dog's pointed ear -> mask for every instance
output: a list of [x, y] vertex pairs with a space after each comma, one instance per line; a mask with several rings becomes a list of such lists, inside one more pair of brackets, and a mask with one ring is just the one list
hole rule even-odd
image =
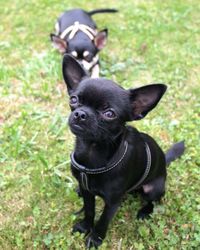
[[79, 83], [84, 77], [88, 77], [88, 75], [81, 65], [79, 63], [74, 57], [69, 54], [64, 54], [63, 58], [62, 69], [63, 77], [65, 82], [67, 86], [68, 92], [70, 94], [76, 89]]
[[147, 114], [149, 112], [156, 106], [165, 92], [167, 88], [167, 86], [163, 84], [150, 84], [152, 85], [148, 85], [138, 88], [134, 89], [130, 89], [129, 91], [131, 106], [131, 120], [138, 120], [144, 118]]
[[63, 54], [66, 52], [67, 47], [67, 43], [66, 41], [62, 39], [58, 36], [54, 34], [50, 34], [50, 38], [52, 42], [54, 47], [59, 50], [60, 53]]
[[103, 30], [98, 32], [98, 33], [94, 39], [94, 43], [97, 49], [100, 50], [105, 46], [107, 42], [108, 30], [106, 29]]

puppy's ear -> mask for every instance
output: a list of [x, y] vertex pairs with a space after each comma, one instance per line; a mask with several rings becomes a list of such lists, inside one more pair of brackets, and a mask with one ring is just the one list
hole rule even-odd
[[58, 36], [54, 34], [50, 34], [50, 37], [54, 47], [59, 50], [60, 53], [63, 54], [66, 52], [67, 47], [67, 43], [66, 41], [62, 39]]
[[99, 32], [98, 33], [95, 38], [94, 41], [94, 43], [97, 49], [100, 50], [105, 46], [107, 41], [108, 31], [109, 30], [105, 29]]
[[63, 76], [65, 82], [67, 86], [68, 92], [70, 94], [76, 89], [81, 79], [88, 76], [86, 72], [83, 68], [75, 58], [69, 54], [65, 54], [63, 58], [62, 68]]
[[131, 120], [138, 120], [144, 118], [147, 114], [150, 111], [156, 106], [165, 92], [167, 88], [167, 86], [163, 84], [154, 84], [150, 85], [146, 85], [146, 86], [135, 89], [131, 89], [129, 90], [130, 94], [131, 110]]

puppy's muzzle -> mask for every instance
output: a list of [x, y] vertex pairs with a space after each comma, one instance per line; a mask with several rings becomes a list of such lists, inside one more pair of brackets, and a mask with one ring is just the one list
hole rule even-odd
[[79, 110], [75, 110], [71, 115], [69, 119], [69, 124], [71, 129], [74, 134], [79, 135], [86, 132], [88, 125], [89, 116], [87, 112], [85, 110], [77, 109]]
[[74, 111], [73, 118], [74, 121], [78, 122], [82, 122], [86, 120], [87, 119], [87, 115], [85, 111], [81, 110], [76, 110], [78, 111]]
[[89, 62], [83, 59], [80, 59], [78, 60], [79, 62], [82, 66], [84, 68], [88, 71], [90, 71], [97, 63], [98, 65], [99, 59], [99, 58], [98, 54], [94, 56], [91, 62]]
[[94, 133], [92, 131], [96, 130], [96, 119], [94, 114], [92, 110], [88, 107], [79, 107], [81, 108], [76, 108], [71, 114], [69, 118], [69, 124], [72, 132], [76, 135], [85, 135], [83, 136], [89, 135]]

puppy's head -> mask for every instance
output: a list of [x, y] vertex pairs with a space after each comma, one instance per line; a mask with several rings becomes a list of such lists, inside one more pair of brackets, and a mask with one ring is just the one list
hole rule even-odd
[[154, 108], [157, 104], [166, 90], [166, 86], [162, 84], [157, 84], [147, 85], [141, 88], [125, 90], [115, 83], [109, 80], [101, 78], [91, 79], [79, 63], [70, 55], [66, 54], [63, 59], [63, 75], [68, 91], [70, 99], [69, 104], [72, 111], [69, 118], [69, 125], [72, 131], [75, 135], [86, 139], [96, 141], [107, 140], [113, 140], [120, 132], [124, 127], [126, 122], [128, 121], [141, 119], [146, 116], [148, 112]]
[[96, 56], [99, 51], [106, 45], [108, 32], [106, 28], [103, 30], [98, 32], [94, 39], [92, 40], [84, 34], [77, 34], [77, 36], [70, 40], [62, 39], [57, 35], [53, 34], [50, 34], [50, 37], [53, 44], [55, 48], [57, 48], [61, 54], [67, 53], [70, 54], [75, 57], [84, 68], [88, 71], [97, 63], [98, 59]]

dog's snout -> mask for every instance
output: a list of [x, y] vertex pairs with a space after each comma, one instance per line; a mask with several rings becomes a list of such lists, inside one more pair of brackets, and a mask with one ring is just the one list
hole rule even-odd
[[87, 116], [86, 112], [85, 112], [81, 110], [77, 110], [79, 111], [75, 111], [74, 114], [74, 119], [84, 121], [86, 120]]

